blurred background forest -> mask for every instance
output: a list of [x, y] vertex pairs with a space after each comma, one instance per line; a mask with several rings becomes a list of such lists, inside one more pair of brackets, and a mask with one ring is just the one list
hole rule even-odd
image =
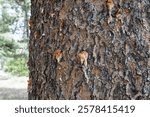
[[27, 65], [28, 57], [28, 45], [29, 35], [28, 20], [30, 16], [30, 0], [0, 0], [0, 70], [11, 74], [17, 76], [28, 76], [28, 69], [26, 63]]

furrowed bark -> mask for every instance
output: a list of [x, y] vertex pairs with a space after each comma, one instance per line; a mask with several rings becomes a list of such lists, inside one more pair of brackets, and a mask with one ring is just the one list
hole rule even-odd
[[70, 99], [68, 100], [87, 99], [91, 100], [108, 99], [150, 99], [150, 27], [150, 0], [128, 0], [124, 1], [120, 0], [67, 0], [32, 0], [31, 13], [31, 17], [32, 23], [29, 46], [29, 68], [30, 72], [29, 77], [32, 81], [32, 90], [29, 91], [29, 99], [35, 100], [36, 99]]

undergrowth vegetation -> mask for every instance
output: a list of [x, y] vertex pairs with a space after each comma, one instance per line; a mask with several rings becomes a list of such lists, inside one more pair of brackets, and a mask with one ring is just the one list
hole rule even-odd
[[19, 45], [21, 45], [13, 40], [9, 40], [2, 37], [0, 37], [0, 55], [1, 63], [0, 63], [2, 67], [0, 68], [7, 72], [14, 74], [12, 75], [24, 76], [28, 76], [28, 72], [27, 63], [26, 65], [28, 58], [27, 53], [25, 53], [25, 51], [22, 52]]

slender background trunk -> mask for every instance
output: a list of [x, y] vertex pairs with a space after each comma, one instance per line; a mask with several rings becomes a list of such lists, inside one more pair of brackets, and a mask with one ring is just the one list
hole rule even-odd
[[150, 5], [150, 0], [70, 0], [31, 0], [31, 18], [29, 23], [31, 31], [29, 46], [29, 61], [28, 63], [30, 72], [29, 77], [29, 99], [150, 99], [150, 46]]

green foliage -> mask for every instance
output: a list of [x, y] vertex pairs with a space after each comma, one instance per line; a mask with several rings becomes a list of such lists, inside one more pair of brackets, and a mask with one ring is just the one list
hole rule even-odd
[[[24, 76], [24, 75], [28, 76], [28, 69], [26, 63], [26, 61], [28, 58], [27, 42], [24, 41], [23, 43], [19, 42], [20, 39], [25, 40], [23, 34], [21, 33], [27, 34], [26, 31], [27, 26], [26, 28], [27, 21], [30, 15], [30, 0], [0, 0], [0, 59], [4, 61], [3, 64], [2, 70], [4, 68], [5, 71], [10, 72], [15, 75]], [[13, 34], [17, 35], [19, 35], [14, 38], [11, 35]], [[20, 38], [17, 38], [18, 37]]]
[[17, 13], [16, 15], [12, 15], [10, 12], [9, 14], [10, 10], [7, 6], [4, 5], [6, 4], [3, 3], [1, 12], [0, 23], [1, 27], [0, 28], [0, 33], [3, 33], [10, 32], [10, 28], [11, 30], [10, 26], [14, 24], [17, 20]]
[[22, 76], [28, 76], [28, 71], [27, 64], [26, 66], [27, 60], [26, 59], [22, 57], [22, 58], [13, 59], [7, 62], [5, 67], [5, 71], [8, 72], [9, 72], [15, 75]]
[[1, 58], [5, 57], [6, 59], [5, 63], [5, 67], [4, 68], [6, 72], [9, 72], [13, 74], [14, 75], [24, 76], [28, 76], [28, 69], [26, 64], [27, 60], [28, 57], [27, 57], [26, 53], [17, 53], [16, 51], [19, 47], [19, 46], [14, 40], [10, 40], [3, 38], [5, 37], [0, 37], [0, 56]]
[[3, 38], [5, 37], [0, 37], [0, 56], [11, 57], [15, 55], [16, 51], [16, 50], [19, 46], [17, 44], [14, 40], [10, 40]]

